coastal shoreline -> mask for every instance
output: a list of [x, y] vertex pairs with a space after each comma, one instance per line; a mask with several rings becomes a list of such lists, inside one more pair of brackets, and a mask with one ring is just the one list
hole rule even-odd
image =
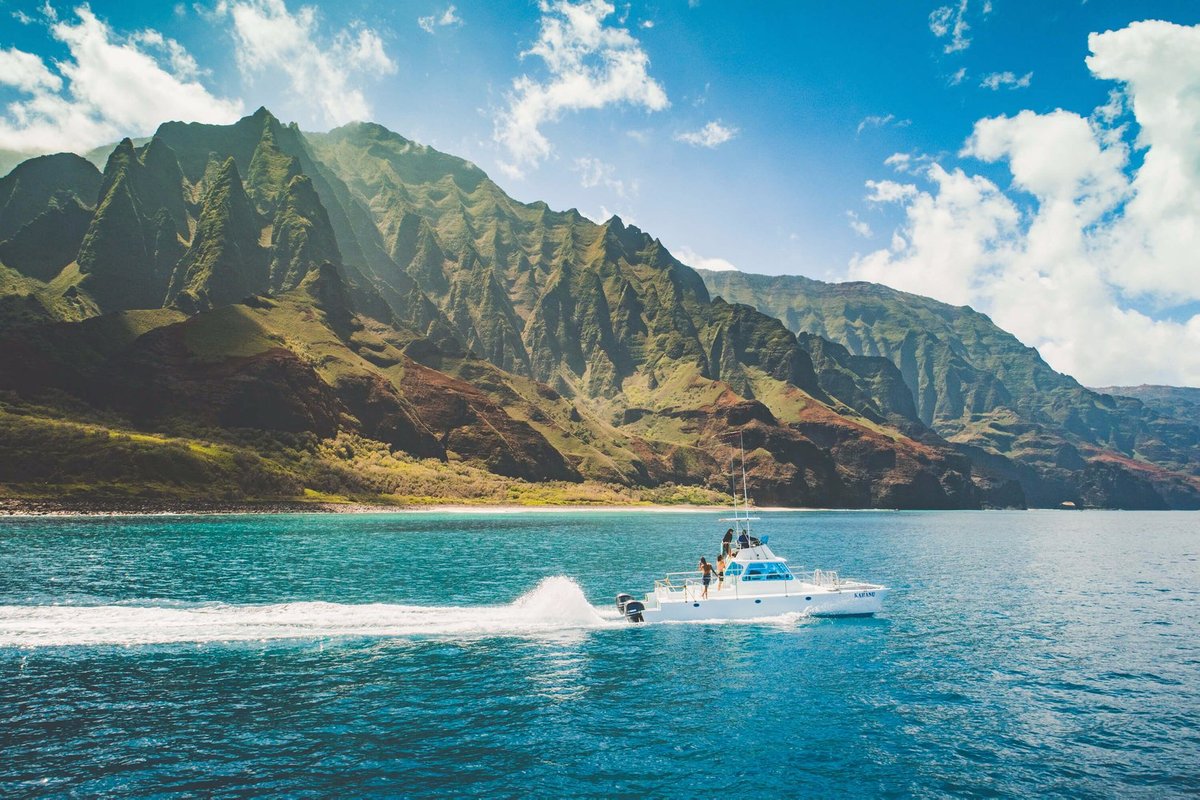
[[[652, 513], [716, 513], [733, 511], [731, 506], [682, 504], [568, 504], [562, 505], [462, 504], [396, 505], [361, 503], [301, 502], [223, 503], [152, 502], [120, 504], [83, 503], [71, 504], [43, 501], [0, 499], [0, 518], [61, 517], [123, 517], [202, 516], [248, 514], [420, 514], [433, 513], [478, 514], [613, 513], [639, 512]], [[804, 512], [830, 509], [802, 508], [771, 506], [753, 508], [752, 512]]]

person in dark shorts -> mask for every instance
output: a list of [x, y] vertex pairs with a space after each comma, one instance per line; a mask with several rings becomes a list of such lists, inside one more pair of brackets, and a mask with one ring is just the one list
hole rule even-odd
[[723, 553], [717, 558], [716, 569], [718, 584], [717, 591], [720, 592], [723, 586], [723, 581], [727, 564], [727, 555]]
[[707, 599], [708, 590], [714, 570], [712, 565], [708, 563], [704, 557], [701, 557], [699, 563], [699, 569], [702, 574], [702, 581], [703, 587], [702, 598]]
[[733, 528], [729, 528], [722, 539], [722, 555], [729, 556], [731, 551], [733, 538], [734, 538], [734, 532]]

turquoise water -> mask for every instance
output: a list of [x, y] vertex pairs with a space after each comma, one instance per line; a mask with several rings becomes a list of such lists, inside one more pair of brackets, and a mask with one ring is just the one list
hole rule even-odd
[[766, 513], [759, 527], [791, 561], [893, 586], [884, 615], [873, 619], [779, 619], [766, 624], [623, 625], [614, 620], [610, 600], [619, 591], [643, 592], [662, 571], [692, 568], [699, 555], [714, 555], [722, 527], [710, 514], [300, 515], [187, 518], [0, 520], [0, 795], [159, 796], [175, 791], [207, 796], [572, 796], [1125, 797], [1196, 796], [1200, 785], [1200, 515], [1184, 513], [1056, 512], [918, 513]]

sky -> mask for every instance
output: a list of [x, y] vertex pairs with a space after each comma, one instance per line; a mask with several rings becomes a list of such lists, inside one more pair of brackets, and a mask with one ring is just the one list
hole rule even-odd
[[614, 214], [660, 238], [680, 259], [694, 266], [880, 283], [984, 311], [1059, 368], [1089, 385], [1153, 383], [1200, 386], [1200, 4], [1193, 2], [946, 0], [895, 2], [574, 1], [200, 0], [195, 2], [0, 0], [0, 148], [25, 152], [83, 151], [129, 136], [146, 136], [167, 119], [230, 122], [264, 104], [282, 119], [319, 131], [362, 118], [477, 163], [514, 197], [578, 210], [599, 222]]

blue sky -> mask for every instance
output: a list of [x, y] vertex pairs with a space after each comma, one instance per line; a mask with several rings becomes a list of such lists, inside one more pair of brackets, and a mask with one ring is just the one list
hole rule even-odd
[[[0, 148], [82, 149], [120, 135], [146, 135], [158, 119], [181, 117], [220, 120], [263, 105], [308, 129], [326, 129], [360, 116], [479, 164], [516, 198], [575, 208], [596, 219], [614, 212], [647, 230], [697, 267], [719, 258], [747, 272], [798, 273], [825, 279], [866, 278], [980, 307], [1045, 352], [1053, 364], [1093, 380], [1200, 382], [1200, 360], [1179, 367], [1164, 357], [1149, 366], [1134, 353], [1115, 366], [1080, 356], [1090, 329], [1110, 329], [1119, 318], [1146, 348], [1200, 343], [1199, 296], [1174, 272], [1156, 283], [1153, 252], [1137, 277], [1097, 266], [1102, 292], [1090, 317], [1067, 330], [1043, 330], [1037, 319], [1062, 310], [1053, 305], [1022, 313], [1019, 283], [1050, 278], [1060, 305], [1083, 286], [1054, 271], [1063, 254], [1038, 256], [1037, 230], [1050, 199], [1016, 177], [1014, 160], [1037, 150], [1026, 135], [1074, 136], [1049, 124], [1057, 108], [1087, 122], [1126, 183], [1112, 189], [1104, 216], [1077, 220], [1090, 257], [1096, 228], [1124, 213], [1146, 152], [1134, 89], [1121, 54], [1111, 55], [1113, 81], [1089, 66], [1089, 34], [1123, 30], [1143, 19], [1169, 20], [1183, 37], [1200, 21], [1200, 5], [1193, 2], [1107, 2], [1018, 3], [1005, 0], [748, 4], [710, 0], [576, 6], [561, 2], [380, 2], [376, 0], [305, 4], [291, 0], [203, 0], [199, 3], [6, 1], [0, 2], [0, 101], [22, 104], [0, 120]], [[970, 209], [954, 202], [952, 182], [931, 177], [932, 167], [989, 183], [1012, 208], [987, 205], [990, 189], [972, 196]], [[936, 251], [945, 235], [920, 232], [943, 211], [956, 233], [979, 221], [978, 236], [957, 250]], [[990, 141], [967, 147], [981, 119], [1015, 120]], [[597, 85], [579, 95], [568, 87], [581, 74]], [[620, 62], [634, 74], [614, 79], [605, 64]], [[961, 268], [950, 263], [981, 250], [988, 256]], [[895, 154], [909, 155], [908, 166], [884, 163]], [[1131, 34], [1120, 52], [1141, 53]], [[530, 131], [545, 139], [541, 148], [527, 146]], [[1114, 107], [1099, 125], [1095, 108]], [[1002, 298], [994, 287], [1013, 285]]]

